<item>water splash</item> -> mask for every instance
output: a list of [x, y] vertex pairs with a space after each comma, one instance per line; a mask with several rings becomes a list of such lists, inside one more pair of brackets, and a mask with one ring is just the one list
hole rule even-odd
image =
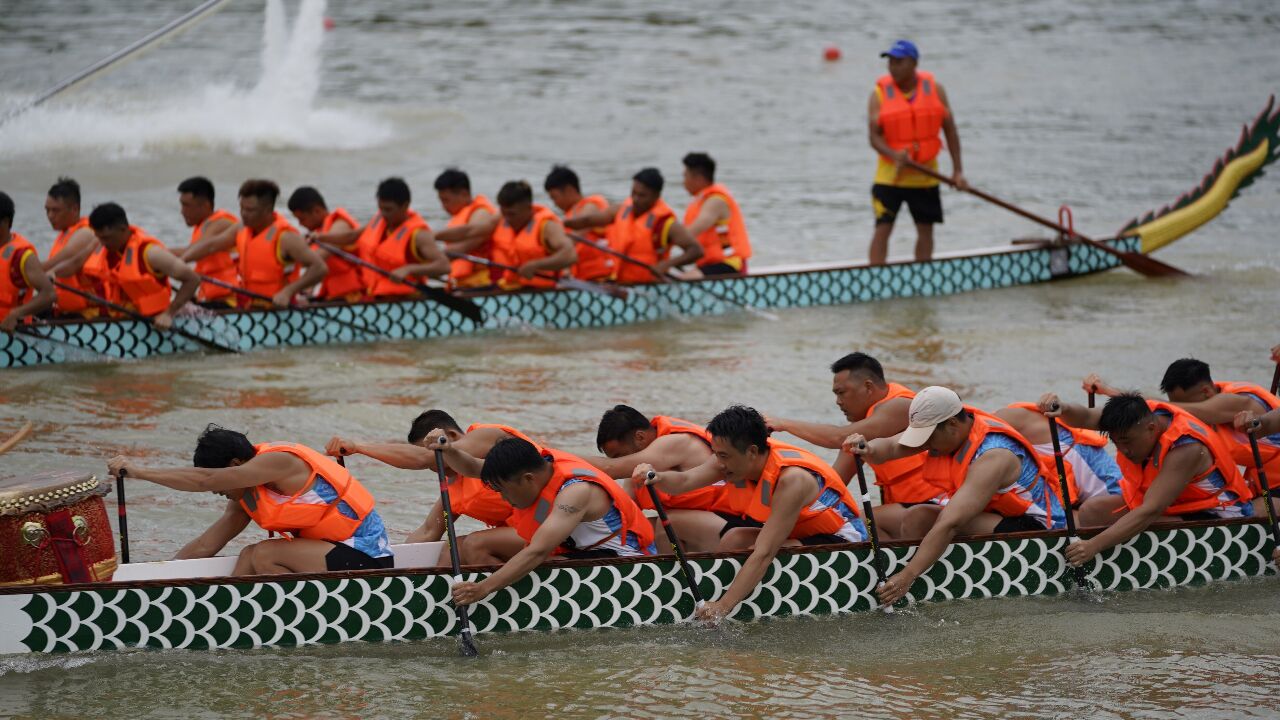
[[391, 139], [391, 125], [370, 117], [365, 110], [314, 107], [321, 80], [321, 51], [324, 39], [325, 0], [302, 0], [292, 24], [288, 20], [283, 0], [268, 0], [263, 23], [261, 73], [255, 84], [248, 88], [231, 83], [211, 84], [199, 90], [165, 92], [163, 97], [121, 102], [115, 97], [108, 106], [89, 100], [75, 104], [51, 103], [26, 113], [0, 129], [0, 157], [98, 151], [112, 157], [137, 157], [170, 152], [211, 150], [247, 154], [264, 150], [315, 149], [355, 150], [376, 146]]

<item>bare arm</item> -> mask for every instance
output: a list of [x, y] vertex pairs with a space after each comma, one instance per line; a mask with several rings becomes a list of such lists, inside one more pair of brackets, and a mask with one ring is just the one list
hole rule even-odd
[[[357, 242], [365, 229], [373, 224], [378, 219], [375, 215], [368, 225], [360, 228], [352, 228], [343, 221], [337, 221], [328, 233], [312, 233], [308, 235], [307, 240], [312, 243], [321, 243], [338, 247], [342, 249], [347, 249]], [[342, 229], [338, 228], [338, 222], [348, 229]]]
[[[170, 325], [172, 319], [194, 296], [201, 282], [194, 270], [182, 260], [159, 244], [151, 244], [145, 251], [145, 264], [155, 271], [181, 283], [180, 287], [176, 290], [169, 307], [162, 315], [168, 315], [167, 320]], [[169, 326], [158, 317], [156, 325], [164, 327]]]
[[861, 455], [866, 462], [880, 464], [894, 460], [912, 456], [925, 451], [924, 447], [910, 447], [900, 444], [898, 440], [902, 433], [887, 437], [868, 439], [864, 436], [854, 433], [844, 440], [841, 450], [845, 453]]
[[906, 398], [896, 398], [881, 405], [874, 414], [856, 422], [839, 425], [822, 424], [781, 418], [768, 418], [770, 427], [776, 431], [789, 433], [818, 446], [833, 449], [841, 448], [844, 440], [850, 435], [856, 433], [872, 439], [894, 436], [904, 431], [908, 424], [908, 412], [910, 405], [910, 400]]
[[521, 276], [531, 277], [538, 272], [557, 272], [572, 266], [578, 260], [575, 245], [567, 236], [562, 226], [558, 223], [549, 221], [543, 224], [542, 233], [542, 242], [549, 252], [546, 257], [527, 262], [521, 268]]
[[1063, 403], [1055, 393], [1046, 393], [1039, 401], [1038, 408], [1043, 415], [1060, 417], [1062, 422], [1074, 428], [1083, 429], [1097, 430], [1103, 407], [1089, 408], [1084, 406], [1070, 403]]
[[[656, 472], [656, 476], [652, 484], [668, 494], [677, 495], [711, 485], [718, 481], [721, 475], [717, 458], [713, 455], [705, 462], [687, 471], [668, 471]], [[647, 482], [645, 474], [653, 469], [650, 465], [642, 463], [632, 470], [632, 487], [638, 488]]]
[[326, 446], [326, 453], [335, 457], [357, 454], [361, 454], [397, 468], [408, 470], [435, 470], [433, 451], [417, 445], [406, 443], [392, 443], [366, 442], [337, 437], [333, 437]]
[[907, 153], [903, 151], [896, 151], [887, 143], [879, 122], [880, 102], [877, 92], [873, 90], [868, 103], [868, 138], [870, 146], [879, 154], [889, 158], [906, 157]]
[[43, 268], [35, 251], [29, 251], [21, 261], [21, 273], [28, 285], [35, 293], [31, 300], [10, 310], [6, 316], [0, 319], [0, 329], [12, 332], [21, 318], [39, 313], [52, 307], [56, 298], [56, 293], [50, 280]]
[[697, 217], [688, 228], [690, 235], [696, 238], [719, 223], [729, 219], [730, 213], [728, 205], [723, 198], [715, 195], [707, 199]]
[[235, 237], [242, 225], [226, 219], [219, 219], [209, 224], [198, 241], [185, 247], [179, 255], [180, 259], [185, 262], [193, 262], [218, 252], [228, 251], [235, 247]]
[[127, 470], [129, 477], [150, 482], [176, 490], [190, 492], [213, 492], [247, 488], [288, 479], [306, 465], [302, 461], [284, 453], [273, 452], [259, 455], [238, 466], [223, 468], [150, 468], [134, 465], [125, 458], [117, 456], [108, 463], [109, 472], [114, 475], [121, 469]]
[[272, 300], [278, 307], [289, 307], [294, 296], [320, 283], [328, 272], [328, 267], [322, 258], [314, 252], [300, 235], [294, 232], [287, 232], [282, 234], [279, 241], [286, 257], [306, 269], [297, 280], [286, 285]]
[[951, 156], [953, 176], [963, 177], [963, 168], [961, 156], [961, 143], [953, 112], [944, 88], [941, 84], [937, 84], [938, 98], [947, 110], [947, 114], [943, 122], [943, 131], [948, 151]]
[[612, 478], [631, 478], [634, 470], [642, 462], [664, 470], [682, 467], [695, 467], [706, 460], [699, 457], [696, 462], [690, 462], [693, 457], [690, 444], [694, 443], [705, 448], [701, 441], [688, 434], [671, 434], [657, 438], [644, 449], [634, 454], [615, 458], [584, 456], [586, 461]]
[[475, 209], [465, 224], [442, 230], [435, 234], [438, 241], [446, 244], [451, 251], [465, 253], [470, 253], [479, 248], [486, 242], [497, 228], [501, 220], [496, 214], [484, 209]]
[[61, 279], [74, 275], [80, 271], [85, 263], [93, 253], [101, 247], [94, 233], [87, 228], [75, 232], [61, 251], [57, 256], [49, 259], [44, 265], [45, 272]]
[[1268, 408], [1258, 400], [1248, 395], [1232, 393], [1220, 393], [1204, 401], [1184, 403], [1171, 403], [1189, 412], [1203, 422], [1214, 425], [1231, 423], [1240, 412], [1250, 411], [1257, 412], [1265, 412]]
[[412, 275], [428, 277], [436, 277], [447, 275], [450, 269], [450, 262], [436, 243], [436, 239], [432, 232], [424, 228], [416, 231], [412, 241], [415, 255], [420, 262], [408, 264], [394, 270], [391, 274], [398, 279], [403, 280]]
[[406, 538], [407, 543], [431, 542], [440, 541], [446, 529], [443, 517], [442, 500], [437, 500], [432, 506], [421, 525]]
[[227, 543], [239, 535], [251, 520], [237, 501], [229, 500], [223, 514], [206, 530], [179, 550], [173, 559], [178, 560], [213, 557], [225, 547]]
[[567, 228], [574, 230], [581, 230], [611, 224], [622, 207], [622, 203], [614, 203], [603, 209], [594, 208], [585, 210], [574, 217], [565, 219], [564, 223]]
[[685, 266], [698, 260], [705, 254], [701, 245], [685, 226], [674, 219], [669, 220], [668, 242], [675, 248], [679, 248], [683, 251], [678, 255], [673, 254], [665, 260], [658, 263], [655, 267], [661, 272], [666, 273], [672, 268]]

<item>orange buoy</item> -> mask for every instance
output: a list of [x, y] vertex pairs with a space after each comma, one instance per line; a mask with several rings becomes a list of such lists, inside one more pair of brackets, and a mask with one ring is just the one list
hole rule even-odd
[[325, 16], [323, 21], [324, 29], [327, 30], [333, 30], [336, 26], [335, 22], [330, 16]]
[[824, 59], [829, 62], [834, 62], [840, 60], [842, 56], [841, 50], [837, 47], [832, 45], [826, 47], [824, 51]]

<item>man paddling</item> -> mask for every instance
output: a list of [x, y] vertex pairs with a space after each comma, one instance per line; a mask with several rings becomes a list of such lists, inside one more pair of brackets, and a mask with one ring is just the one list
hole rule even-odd
[[871, 194], [876, 223], [870, 249], [870, 264], [882, 264], [886, 261], [890, 236], [902, 203], [907, 203], [917, 230], [915, 258], [919, 261], [932, 259], [934, 243], [934, 225], [942, 223], [943, 217], [938, 180], [904, 166], [908, 160], [937, 171], [937, 158], [942, 146], [939, 131], [945, 135], [953, 171], [952, 177], [959, 190], [968, 187], [962, 171], [960, 138], [944, 89], [930, 73], [916, 69], [920, 51], [911, 41], [899, 40], [880, 56], [888, 59], [888, 73], [879, 78], [868, 102], [869, 143], [879, 156]]
[[[239, 190], [241, 226], [234, 239], [238, 260], [239, 286], [251, 292], [271, 297], [273, 306], [282, 308], [292, 306], [296, 296], [319, 284], [328, 272], [326, 265], [290, 223], [274, 209], [281, 190], [275, 182], [263, 179], [251, 179], [244, 182]], [[250, 302], [242, 298], [242, 304], [262, 304], [257, 301]]]
[[34, 246], [25, 238], [12, 230], [16, 210], [13, 200], [5, 192], [0, 192], [0, 331], [13, 333], [20, 321], [46, 311], [52, 307], [56, 297], [53, 286], [43, 269]]
[[[565, 220], [570, 220], [588, 211], [606, 212], [609, 204], [603, 196], [598, 194], [583, 196], [578, 175], [567, 166], [557, 165], [553, 167], [544, 180], [544, 189], [553, 202], [561, 211]], [[573, 268], [573, 276], [587, 281], [612, 279], [616, 273], [620, 260], [598, 248], [608, 246], [607, 234], [608, 224], [580, 229], [579, 234], [588, 241], [577, 246], [578, 259]]]
[[[619, 484], [572, 454], [537, 446], [526, 440], [511, 437], [494, 445], [482, 463], [481, 476], [486, 485], [495, 490], [513, 507], [512, 524], [527, 545], [495, 572], [479, 582], [454, 583], [451, 594], [456, 605], [471, 605], [519, 580], [552, 557], [569, 559], [642, 556], [655, 554], [653, 527]], [[446, 438], [443, 446], [447, 462], [453, 465], [460, 453]]]
[[1063, 507], [1057, 492], [1058, 480], [1049, 460], [1037, 454], [1031, 443], [999, 419], [964, 404], [950, 388], [935, 386], [920, 390], [909, 406], [909, 426], [903, 433], [887, 438], [869, 439], [858, 433], [847, 438], [844, 449], [877, 463], [927, 452], [922, 470], [924, 478], [946, 492], [947, 500], [944, 506], [918, 505], [909, 509], [903, 519], [904, 535], [925, 536], [907, 566], [887, 580], [877, 591], [883, 604], [891, 605], [908, 593], [913, 582], [943, 555], [955, 536], [1057, 529], [1065, 526]]
[[[892, 437], [908, 429], [908, 409], [915, 393], [904, 386], [886, 381], [881, 363], [865, 353], [856, 352], [843, 356], [831, 365], [833, 391], [836, 406], [849, 422], [843, 425], [831, 425], [769, 416], [767, 420], [772, 431], [789, 433], [821, 447], [839, 450], [849, 435], [857, 433], [866, 438]], [[902, 523], [906, 511], [919, 503], [936, 503], [943, 491], [923, 479], [922, 470], [924, 459], [922, 455], [913, 455], [871, 465], [881, 496], [881, 504], [873, 509], [882, 540], [914, 539], [920, 536], [903, 536]], [[856, 472], [852, 454], [841, 453], [833, 465], [847, 484]]]
[[1253, 516], [1253, 494], [1239, 472], [1227, 446], [1209, 426], [1173, 404], [1147, 400], [1137, 393], [1126, 393], [1110, 398], [1103, 408], [1090, 408], [1062, 402], [1054, 393], [1046, 394], [1039, 403], [1042, 412], [1061, 416], [1071, 426], [1102, 430], [1117, 448], [1117, 462], [1123, 474], [1121, 497], [1113, 500], [1110, 527], [1089, 539], [1071, 544], [1067, 550], [1068, 560], [1075, 565], [1085, 564], [1098, 553], [1135, 536], [1160, 519], [1202, 520]]
[[[95, 292], [94, 282], [83, 270], [91, 256], [101, 251], [101, 246], [89, 225], [88, 218], [81, 215], [81, 192], [79, 184], [72, 178], [61, 177], [48, 191], [45, 206], [46, 215], [51, 227], [58, 232], [43, 268], [46, 274], [53, 280], [82, 291]], [[64, 315], [73, 314], [89, 318], [102, 314], [102, 309], [81, 296], [66, 290], [56, 289], [55, 312]]]
[[502, 289], [555, 287], [556, 281], [546, 276], [558, 276], [572, 266], [577, 260], [575, 245], [568, 237], [559, 217], [545, 206], [533, 203], [532, 187], [526, 181], [511, 181], [503, 185], [497, 196], [502, 220], [492, 234], [493, 260], [518, 270], [505, 270], [497, 283]]
[[684, 224], [703, 249], [703, 255], [697, 263], [697, 269], [705, 276], [733, 274], [745, 274], [752, 250], [743, 215], [734, 197], [724, 185], [715, 181], [716, 163], [707, 153], [688, 153], [683, 159], [684, 170], [683, 185], [693, 199], [685, 212]]
[[[181, 214], [186, 225], [193, 230], [187, 247], [171, 250], [185, 262], [194, 262], [198, 274], [232, 285], [237, 284], [238, 276], [235, 254], [235, 236], [240, 228], [238, 218], [226, 210], [215, 209], [215, 186], [206, 177], [196, 176], [182, 181], [177, 187]], [[212, 283], [202, 283], [197, 297], [200, 303], [224, 307], [237, 306], [238, 298], [232, 290]]]
[[391, 278], [369, 272], [365, 275], [370, 294], [375, 297], [403, 297], [418, 294], [418, 289], [401, 281], [409, 279], [420, 283], [427, 279], [445, 275], [449, 270], [449, 263], [437, 245], [433, 233], [426, 222], [411, 206], [411, 190], [402, 178], [392, 177], [384, 180], [377, 187], [376, 196], [379, 213], [364, 229], [359, 240], [359, 245], [367, 260], [390, 273]]
[[[609, 244], [613, 249], [654, 268], [660, 275], [695, 262], [704, 255], [702, 248], [685, 227], [677, 221], [674, 212], [661, 197], [665, 181], [657, 168], [644, 168], [634, 176], [630, 196], [626, 201], [613, 204], [604, 210], [587, 210], [565, 221], [566, 227], [576, 231], [609, 224]], [[629, 284], [658, 282], [652, 271], [634, 262], [621, 260], [617, 272], [617, 282]], [[679, 255], [672, 254], [675, 247], [681, 250]]]
[[[436, 239], [444, 245], [446, 251], [492, 260], [492, 235], [499, 221], [499, 212], [485, 195], [472, 195], [471, 183], [468, 174], [457, 168], [448, 168], [436, 178], [434, 185], [441, 207], [451, 216], [446, 228], [436, 235]], [[449, 285], [456, 289], [480, 289], [494, 285], [495, 279], [488, 266], [461, 258], [452, 258], [450, 262]]]
[[[361, 226], [348, 211], [340, 206], [330, 211], [322, 194], [315, 187], [303, 186], [296, 189], [288, 199], [287, 206], [298, 222], [307, 232], [308, 236], [334, 234], [349, 238], [349, 242], [337, 247], [359, 256], [357, 231]], [[320, 300], [351, 303], [363, 299], [365, 286], [360, 268], [350, 262], [331, 253], [323, 248], [314, 248], [315, 252], [324, 259], [328, 271], [317, 289], [316, 298]]]
[[109, 460], [108, 469], [113, 476], [125, 471], [129, 479], [145, 481], [180, 491], [217, 493], [229, 499], [221, 517], [178, 552], [174, 559], [213, 557], [253, 521], [266, 531], [291, 536], [264, 540], [248, 546], [240, 552], [233, 575], [271, 574], [390, 568], [394, 563], [385, 528], [370, 492], [351, 473], [326, 456], [303, 445], [287, 442], [251, 443], [245, 434], [211, 425], [199, 437], [193, 459], [194, 468], [151, 468], [119, 455]]
[[[177, 314], [194, 296], [201, 282], [194, 270], [172, 253], [159, 241], [138, 227], [130, 224], [124, 208], [115, 203], [109, 202], [95, 207], [89, 216], [90, 226], [105, 251], [94, 256], [86, 270], [104, 290], [107, 300], [151, 318], [155, 327], [162, 330], [170, 329]], [[176, 292], [171, 292], [171, 280], [181, 283]]]
[[654, 472], [652, 484], [673, 497], [723, 481], [727, 500], [741, 514], [726, 524], [718, 549], [722, 551], [752, 549], [748, 557], [722, 596], [695, 611], [698, 618], [714, 622], [731, 614], [738, 604], [753, 592], [781, 547], [859, 542], [866, 539], [866, 529], [846, 485], [833, 468], [806, 450], [770, 439], [766, 421], [755, 409], [735, 405], [719, 413], [707, 426], [714, 454], [708, 461], [691, 470], [657, 472], [653, 466], [644, 462], [633, 469], [632, 482], [638, 487]]

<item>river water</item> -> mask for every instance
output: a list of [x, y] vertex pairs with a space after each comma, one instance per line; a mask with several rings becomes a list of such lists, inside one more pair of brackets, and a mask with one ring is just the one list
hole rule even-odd
[[[79, 179], [87, 206], [114, 198], [145, 228], [174, 243], [186, 241], [173, 187], [189, 174], [210, 175], [228, 207], [242, 178], [267, 175], [286, 188], [315, 183], [331, 201], [368, 217], [377, 180], [396, 173], [408, 179], [429, 222], [444, 223], [429, 183], [445, 165], [462, 165], [482, 193], [518, 177], [539, 186], [551, 163], [571, 162], [590, 191], [620, 197], [639, 166], [661, 166], [673, 206], [684, 208], [679, 159], [688, 150], [710, 151], [747, 213], [759, 265], [862, 257], [871, 230], [868, 185], [874, 166], [865, 138], [865, 99], [883, 64], [876, 54], [901, 35], [911, 36], [951, 95], [972, 184], [1046, 214], [1069, 202], [1079, 228], [1099, 236], [1191, 189], [1276, 88], [1280, 7], [1271, 2], [914, 3], [589, 1], [429, 3], [401, 0], [305, 6], [293, 27], [255, 0], [237, 0], [189, 33], [0, 128], [0, 187], [18, 201], [17, 228], [46, 250], [53, 237], [40, 212], [45, 190], [60, 173]], [[598, 414], [615, 402], [703, 421], [733, 401], [781, 415], [837, 422], [825, 365], [854, 348], [879, 356], [894, 381], [954, 386], [967, 400], [987, 409], [1053, 389], [1071, 395], [1089, 370], [1152, 393], [1167, 362], [1190, 354], [1211, 363], [1217, 379], [1267, 381], [1267, 348], [1277, 342], [1279, 182], [1264, 176], [1214, 222], [1159, 254], [1198, 276], [1183, 282], [1145, 280], [1126, 271], [1050, 285], [858, 306], [784, 311], [777, 322], [741, 315], [556, 334], [517, 330], [483, 337], [31, 369], [0, 374], [0, 429], [33, 419], [40, 432], [2, 459], [5, 474], [64, 468], [102, 472], [105, 457], [123, 451], [155, 463], [188, 464], [195, 434], [209, 421], [245, 430], [254, 440], [289, 439], [320, 446], [332, 434], [395, 440], [423, 408], [446, 407], [462, 422], [507, 421], [568, 450], [591, 451]], [[1273, 578], [1208, 587], [1120, 595], [1086, 606], [1067, 599], [990, 600], [928, 605], [913, 613], [779, 621], [707, 631], [679, 628], [482, 637], [483, 659], [462, 664], [451, 641], [225, 653], [156, 652], [0, 660], [0, 716], [514, 716], [1223, 717], [1274, 716], [1280, 657], [1280, 605]], [[166, 0], [6, 1], [0, 24], [0, 112], [181, 12]], [[219, 501], [135, 485], [130, 493], [134, 556], [164, 559], [219, 513]], [[434, 496], [434, 479], [354, 459], [350, 467], [373, 488], [395, 539], [416, 526]], [[940, 249], [977, 248], [1040, 232], [971, 198], [948, 193]], [[891, 252], [910, 253], [912, 236], [904, 222]], [[823, 63], [825, 45], [840, 45], [843, 61]]]

